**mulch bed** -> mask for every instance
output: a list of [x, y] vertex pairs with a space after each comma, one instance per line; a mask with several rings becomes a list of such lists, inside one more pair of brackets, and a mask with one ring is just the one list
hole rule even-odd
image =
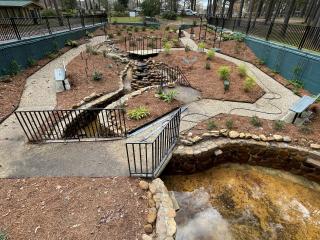
[[[201, 92], [203, 98], [243, 102], [253, 103], [263, 95], [264, 91], [257, 85], [249, 92], [245, 92], [243, 87], [244, 79], [240, 77], [236, 65], [220, 58], [216, 57], [211, 61], [211, 69], [209, 70], [205, 69], [205, 65], [207, 61], [206, 54], [197, 52], [173, 51], [168, 55], [162, 53], [155, 57], [156, 60], [163, 62], [171, 66], [178, 66], [186, 76], [192, 87], [193, 87]], [[230, 83], [230, 89], [224, 94], [224, 86], [223, 82], [219, 77], [217, 72], [219, 67], [226, 66], [231, 68]], [[189, 59], [196, 59], [193, 65], [184, 63], [184, 59], [187, 57]]]
[[147, 209], [147, 196], [138, 186], [138, 179], [125, 177], [103, 178], [95, 178], [63, 177], [59, 178], [47, 177], [37, 177], [26, 179], [0, 179], [0, 210], [1, 214], [0, 223], [0, 232], [5, 233], [9, 239], [125, 239], [129, 240], [140, 239], [143, 231]]
[[155, 88], [144, 92], [140, 95], [134, 97], [128, 100], [125, 104], [125, 108], [127, 112], [131, 110], [141, 106], [145, 107], [149, 110], [150, 114], [149, 116], [140, 120], [136, 120], [130, 119], [127, 115], [126, 120], [126, 126], [128, 130], [131, 130], [141, 126], [165, 114], [182, 105], [179, 101], [175, 100], [174, 100], [170, 103], [165, 102], [156, 97], [155, 98], [156, 92]]
[[[57, 93], [57, 109], [69, 109], [80, 102], [86, 97], [93, 93], [98, 94], [106, 94], [115, 91], [119, 88], [119, 73], [123, 70], [125, 65], [121, 63], [110, 58], [106, 58], [101, 54], [96, 55], [90, 54], [84, 52], [78, 56], [71, 61], [67, 66], [67, 70], [68, 78], [71, 86], [71, 90]], [[93, 80], [93, 75], [94, 71], [102, 72], [102, 79], [98, 81]]]
[[[30, 76], [36, 72], [50, 62], [68, 51], [72, 48], [70, 47], [65, 47], [60, 49], [57, 53], [49, 57], [45, 57], [41, 59], [36, 62], [35, 66], [29, 67], [23, 70], [16, 75], [10, 77], [4, 81], [0, 81], [0, 123], [8, 116], [12, 113], [19, 104], [21, 96], [23, 92], [26, 80]], [[88, 38], [85, 37], [78, 40], [79, 46], [88, 42]]]
[[[220, 114], [210, 119], [197, 124], [194, 128], [189, 131], [196, 135], [200, 135], [208, 131], [208, 125], [209, 121], [212, 121], [216, 127], [209, 130], [216, 130], [223, 129], [227, 128], [226, 123], [228, 121], [233, 121], [233, 126], [232, 130], [235, 130], [239, 132], [246, 132], [258, 135], [263, 134], [267, 136], [277, 134], [284, 136], [290, 136], [294, 141], [296, 143], [303, 146], [309, 146], [308, 141], [312, 141], [316, 143], [320, 143], [320, 114], [318, 111], [313, 117], [310, 123], [301, 127], [288, 123], [284, 123], [283, 131], [274, 129], [275, 121], [269, 120], [259, 119], [261, 123], [261, 127], [255, 127], [251, 122], [251, 118], [230, 114]], [[318, 106], [319, 110], [320, 108], [319, 104]]]

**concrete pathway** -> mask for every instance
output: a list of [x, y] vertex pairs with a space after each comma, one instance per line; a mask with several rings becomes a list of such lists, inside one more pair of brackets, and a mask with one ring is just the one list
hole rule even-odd
[[[126, 157], [124, 140], [104, 142], [80, 143], [71, 143], [65, 144], [61, 143], [51, 144], [29, 144], [15, 116], [12, 115], [0, 125], [0, 177], [45, 176], [111, 176], [128, 175], [128, 171]], [[77, 48], [72, 49], [58, 58], [52, 61], [28, 78], [24, 90], [18, 110], [49, 110], [55, 108], [56, 102], [55, 83], [53, 77], [53, 72], [55, 68], [62, 66], [63, 62], [67, 64], [82, 51], [87, 47], [82, 45]], [[96, 45], [105, 41], [105, 36], [92, 38], [89, 45]]]
[[[290, 115], [289, 108], [300, 98], [288, 89], [266, 74], [252, 64], [218, 53], [216, 53], [216, 57], [222, 58], [237, 65], [246, 65], [249, 75], [255, 78], [257, 83], [266, 93], [266, 94], [253, 104], [237, 102], [206, 99], [202, 99], [187, 105], [187, 109], [182, 116], [181, 131], [185, 131], [193, 127], [199, 122], [222, 113], [227, 113], [236, 114], [242, 116], [248, 116], [250, 117], [255, 115], [259, 117], [259, 118], [273, 120], [284, 119], [285, 117], [291, 119], [286, 115]], [[190, 38], [190, 34], [184, 31], [185, 36], [181, 40], [184, 45], [188, 45], [193, 51], [197, 51], [199, 46]], [[205, 51], [209, 51], [206, 48]]]

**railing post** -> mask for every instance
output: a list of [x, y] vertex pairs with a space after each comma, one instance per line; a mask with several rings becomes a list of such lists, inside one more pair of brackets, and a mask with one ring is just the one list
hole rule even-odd
[[235, 17], [233, 26], [232, 30], [234, 33], [236, 23], [237, 21], [237, 19]]
[[71, 32], [71, 27], [69, 18], [71, 17], [67, 16], [66, 16], [69, 29]]
[[80, 17], [81, 19], [81, 24], [84, 29], [85, 26], [84, 17], [81, 13]]
[[21, 40], [21, 37], [19, 31], [15, 22], [14, 18], [10, 18], [11, 24], [14, 31], [18, 40]]
[[299, 44], [298, 49], [300, 49], [300, 51], [303, 47], [305, 43], [307, 37], [310, 31], [311, 27], [312, 26], [306, 26], [303, 36]]
[[266, 40], [268, 41], [271, 34], [274, 23], [273, 22], [271, 23], [266, 36]]
[[52, 33], [49, 22], [48, 17], [44, 17], [45, 19], [46, 24], [48, 31], [48, 32], [51, 36]]
[[92, 15], [93, 27], [95, 25], [94, 16], [95, 15]]

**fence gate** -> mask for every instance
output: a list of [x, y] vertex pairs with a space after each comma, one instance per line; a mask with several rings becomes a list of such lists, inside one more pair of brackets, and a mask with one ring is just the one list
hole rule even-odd
[[153, 140], [149, 141], [131, 142], [126, 144], [127, 157], [130, 176], [151, 178], [155, 178], [159, 176], [171, 158], [171, 154], [179, 138], [180, 121], [181, 113], [181, 108], [179, 108], [167, 121], [162, 127], [160, 132]]
[[118, 138], [123, 138], [127, 135], [124, 110], [122, 109], [76, 109], [74, 110], [56, 110], [34, 111], [16, 111], [15, 114], [25, 134], [30, 142], [53, 142], [76, 141], [94, 141]]

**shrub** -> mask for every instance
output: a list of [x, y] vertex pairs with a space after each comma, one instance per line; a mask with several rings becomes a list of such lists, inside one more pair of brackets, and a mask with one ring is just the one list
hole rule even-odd
[[238, 67], [238, 71], [240, 76], [242, 77], [246, 77], [247, 75], [247, 69], [245, 65], [243, 64], [239, 66]]
[[144, 25], [142, 28], [143, 33], [144, 32], [146, 31], [146, 27]]
[[103, 75], [102, 73], [96, 70], [93, 72], [92, 79], [96, 81], [100, 81], [102, 79]]
[[218, 72], [220, 79], [224, 80], [228, 80], [230, 76], [230, 71], [231, 71], [229, 67], [227, 66], [221, 66], [218, 70]]
[[282, 131], [283, 130], [285, 125], [284, 121], [280, 120], [276, 120], [274, 123], [273, 128], [277, 131]]
[[119, 29], [117, 32], [117, 36], [121, 36], [122, 34], [122, 33]]
[[164, 102], [171, 103], [173, 101], [177, 94], [177, 92], [173, 90], [171, 91], [170, 91], [167, 93], [163, 93], [163, 92], [159, 94], [161, 100], [166, 101]]
[[300, 80], [289, 80], [289, 81], [295, 88], [300, 89], [304, 88], [304, 83]]
[[210, 62], [207, 61], [205, 65], [205, 69], [210, 70], [211, 69], [211, 65]]
[[215, 51], [211, 49], [209, 51], [208, 49], [207, 56], [208, 61], [209, 60], [213, 60], [215, 56]]
[[165, 31], [169, 31], [170, 30], [170, 26], [166, 26], [165, 29]]
[[16, 60], [12, 60], [9, 65], [8, 72], [9, 75], [12, 76], [16, 75], [21, 71], [21, 67], [17, 62]]
[[86, 36], [89, 38], [93, 38], [94, 36], [94, 34], [88, 31], [86, 31]]
[[68, 40], [65, 42], [65, 46], [68, 46], [74, 48], [79, 46], [78, 42], [73, 40]]
[[215, 122], [213, 120], [209, 120], [207, 124], [207, 129], [210, 130], [215, 129], [217, 127]]
[[167, 11], [162, 14], [162, 18], [170, 20], [176, 20], [177, 18], [177, 14], [175, 12], [171, 11]]
[[144, 106], [140, 106], [140, 107], [135, 108], [129, 111], [128, 113], [128, 117], [131, 119], [136, 120], [140, 120], [150, 115], [150, 114], [149, 110], [145, 107]]
[[179, 41], [179, 39], [176, 39], [176, 38], [172, 40], [174, 47], [179, 47], [180, 46]]
[[98, 53], [96, 49], [92, 46], [90, 45], [86, 45], [86, 51], [88, 54], [97, 55]]
[[249, 92], [253, 89], [256, 84], [256, 83], [255, 79], [249, 76], [247, 76], [244, 83], [244, 90], [245, 92]]
[[27, 65], [30, 67], [32, 67], [36, 65], [37, 64], [36, 60], [31, 57], [28, 57], [27, 61]]
[[191, 50], [190, 46], [188, 45], [186, 45], [184, 49], [186, 53], [187, 52], [190, 52]]
[[171, 49], [172, 47], [170, 42], [166, 42], [164, 45], [164, 51], [166, 55], [170, 54]]
[[135, 26], [134, 28], [134, 32], [139, 32], [140, 28], [139, 30], [139, 27]]
[[228, 119], [226, 122], [226, 126], [228, 129], [232, 129], [234, 125], [234, 123], [232, 119]]
[[262, 122], [261, 121], [257, 116], [253, 116], [253, 118], [252, 116], [250, 122], [253, 126], [257, 127], [261, 127], [262, 126]]
[[50, 58], [48, 59], [53, 59], [57, 57], [57, 53], [51, 52], [47, 52], [46, 55], [46, 57]]
[[202, 51], [204, 51], [204, 50], [206, 46], [207, 45], [203, 42], [200, 42], [198, 45], [198, 49]]

